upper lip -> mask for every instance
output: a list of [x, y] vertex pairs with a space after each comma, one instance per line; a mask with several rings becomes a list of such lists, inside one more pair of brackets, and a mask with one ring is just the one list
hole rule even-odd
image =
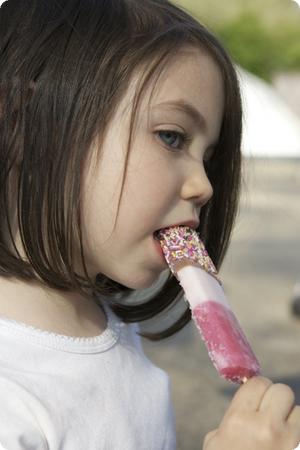
[[187, 220], [174, 224], [165, 226], [165, 227], [162, 228], [166, 228], [180, 226], [185, 226], [193, 229], [197, 229], [198, 228], [200, 224], [199, 220]]
[[171, 225], [169, 225], [169, 227], [182, 226], [190, 227], [191, 228], [196, 229], [198, 228], [200, 223], [199, 220], [189, 220], [185, 221]]

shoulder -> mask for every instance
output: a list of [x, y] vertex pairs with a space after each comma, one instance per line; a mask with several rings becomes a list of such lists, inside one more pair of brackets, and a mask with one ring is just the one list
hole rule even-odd
[[18, 450], [48, 450], [49, 448], [45, 437], [39, 425], [38, 419], [36, 415], [37, 409], [35, 403], [40, 403], [28, 391], [17, 382], [5, 377], [1, 373], [0, 378], [0, 450], [7, 450], [11, 449]]

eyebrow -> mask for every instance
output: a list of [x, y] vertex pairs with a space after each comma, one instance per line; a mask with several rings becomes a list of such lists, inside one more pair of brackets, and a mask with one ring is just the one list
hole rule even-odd
[[207, 123], [204, 117], [193, 105], [188, 102], [184, 100], [178, 99], [180, 100], [164, 102], [156, 105], [155, 104], [155, 108], [163, 106], [166, 107], [173, 109], [176, 109], [185, 113], [190, 116], [190, 117], [199, 128], [200, 129], [204, 131], [207, 131]]

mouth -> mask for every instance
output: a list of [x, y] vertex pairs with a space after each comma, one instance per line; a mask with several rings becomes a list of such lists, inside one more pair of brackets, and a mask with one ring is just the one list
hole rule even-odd
[[155, 240], [159, 242], [160, 240], [160, 233], [169, 228], [180, 227], [186, 227], [191, 228], [195, 230], [199, 227], [199, 221], [196, 221], [192, 220], [190, 221], [183, 222], [176, 224], [170, 225], [157, 230], [153, 233], [153, 236]]
[[161, 230], [158, 230], [154, 232], [153, 235], [154, 240], [158, 241], [159, 242], [160, 241], [159, 236], [159, 234]]

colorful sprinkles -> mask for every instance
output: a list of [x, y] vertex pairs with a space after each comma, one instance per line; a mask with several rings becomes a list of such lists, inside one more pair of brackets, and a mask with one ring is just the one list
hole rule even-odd
[[222, 283], [217, 276], [217, 271], [213, 263], [206, 250], [204, 245], [196, 231], [186, 226], [177, 226], [175, 227], [170, 227], [159, 230], [156, 234], [162, 248], [166, 260], [173, 274], [176, 276], [176, 271], [175, 266], [178, 261], [192, 261], [194, 262], [217, 279], [220, 284]]

